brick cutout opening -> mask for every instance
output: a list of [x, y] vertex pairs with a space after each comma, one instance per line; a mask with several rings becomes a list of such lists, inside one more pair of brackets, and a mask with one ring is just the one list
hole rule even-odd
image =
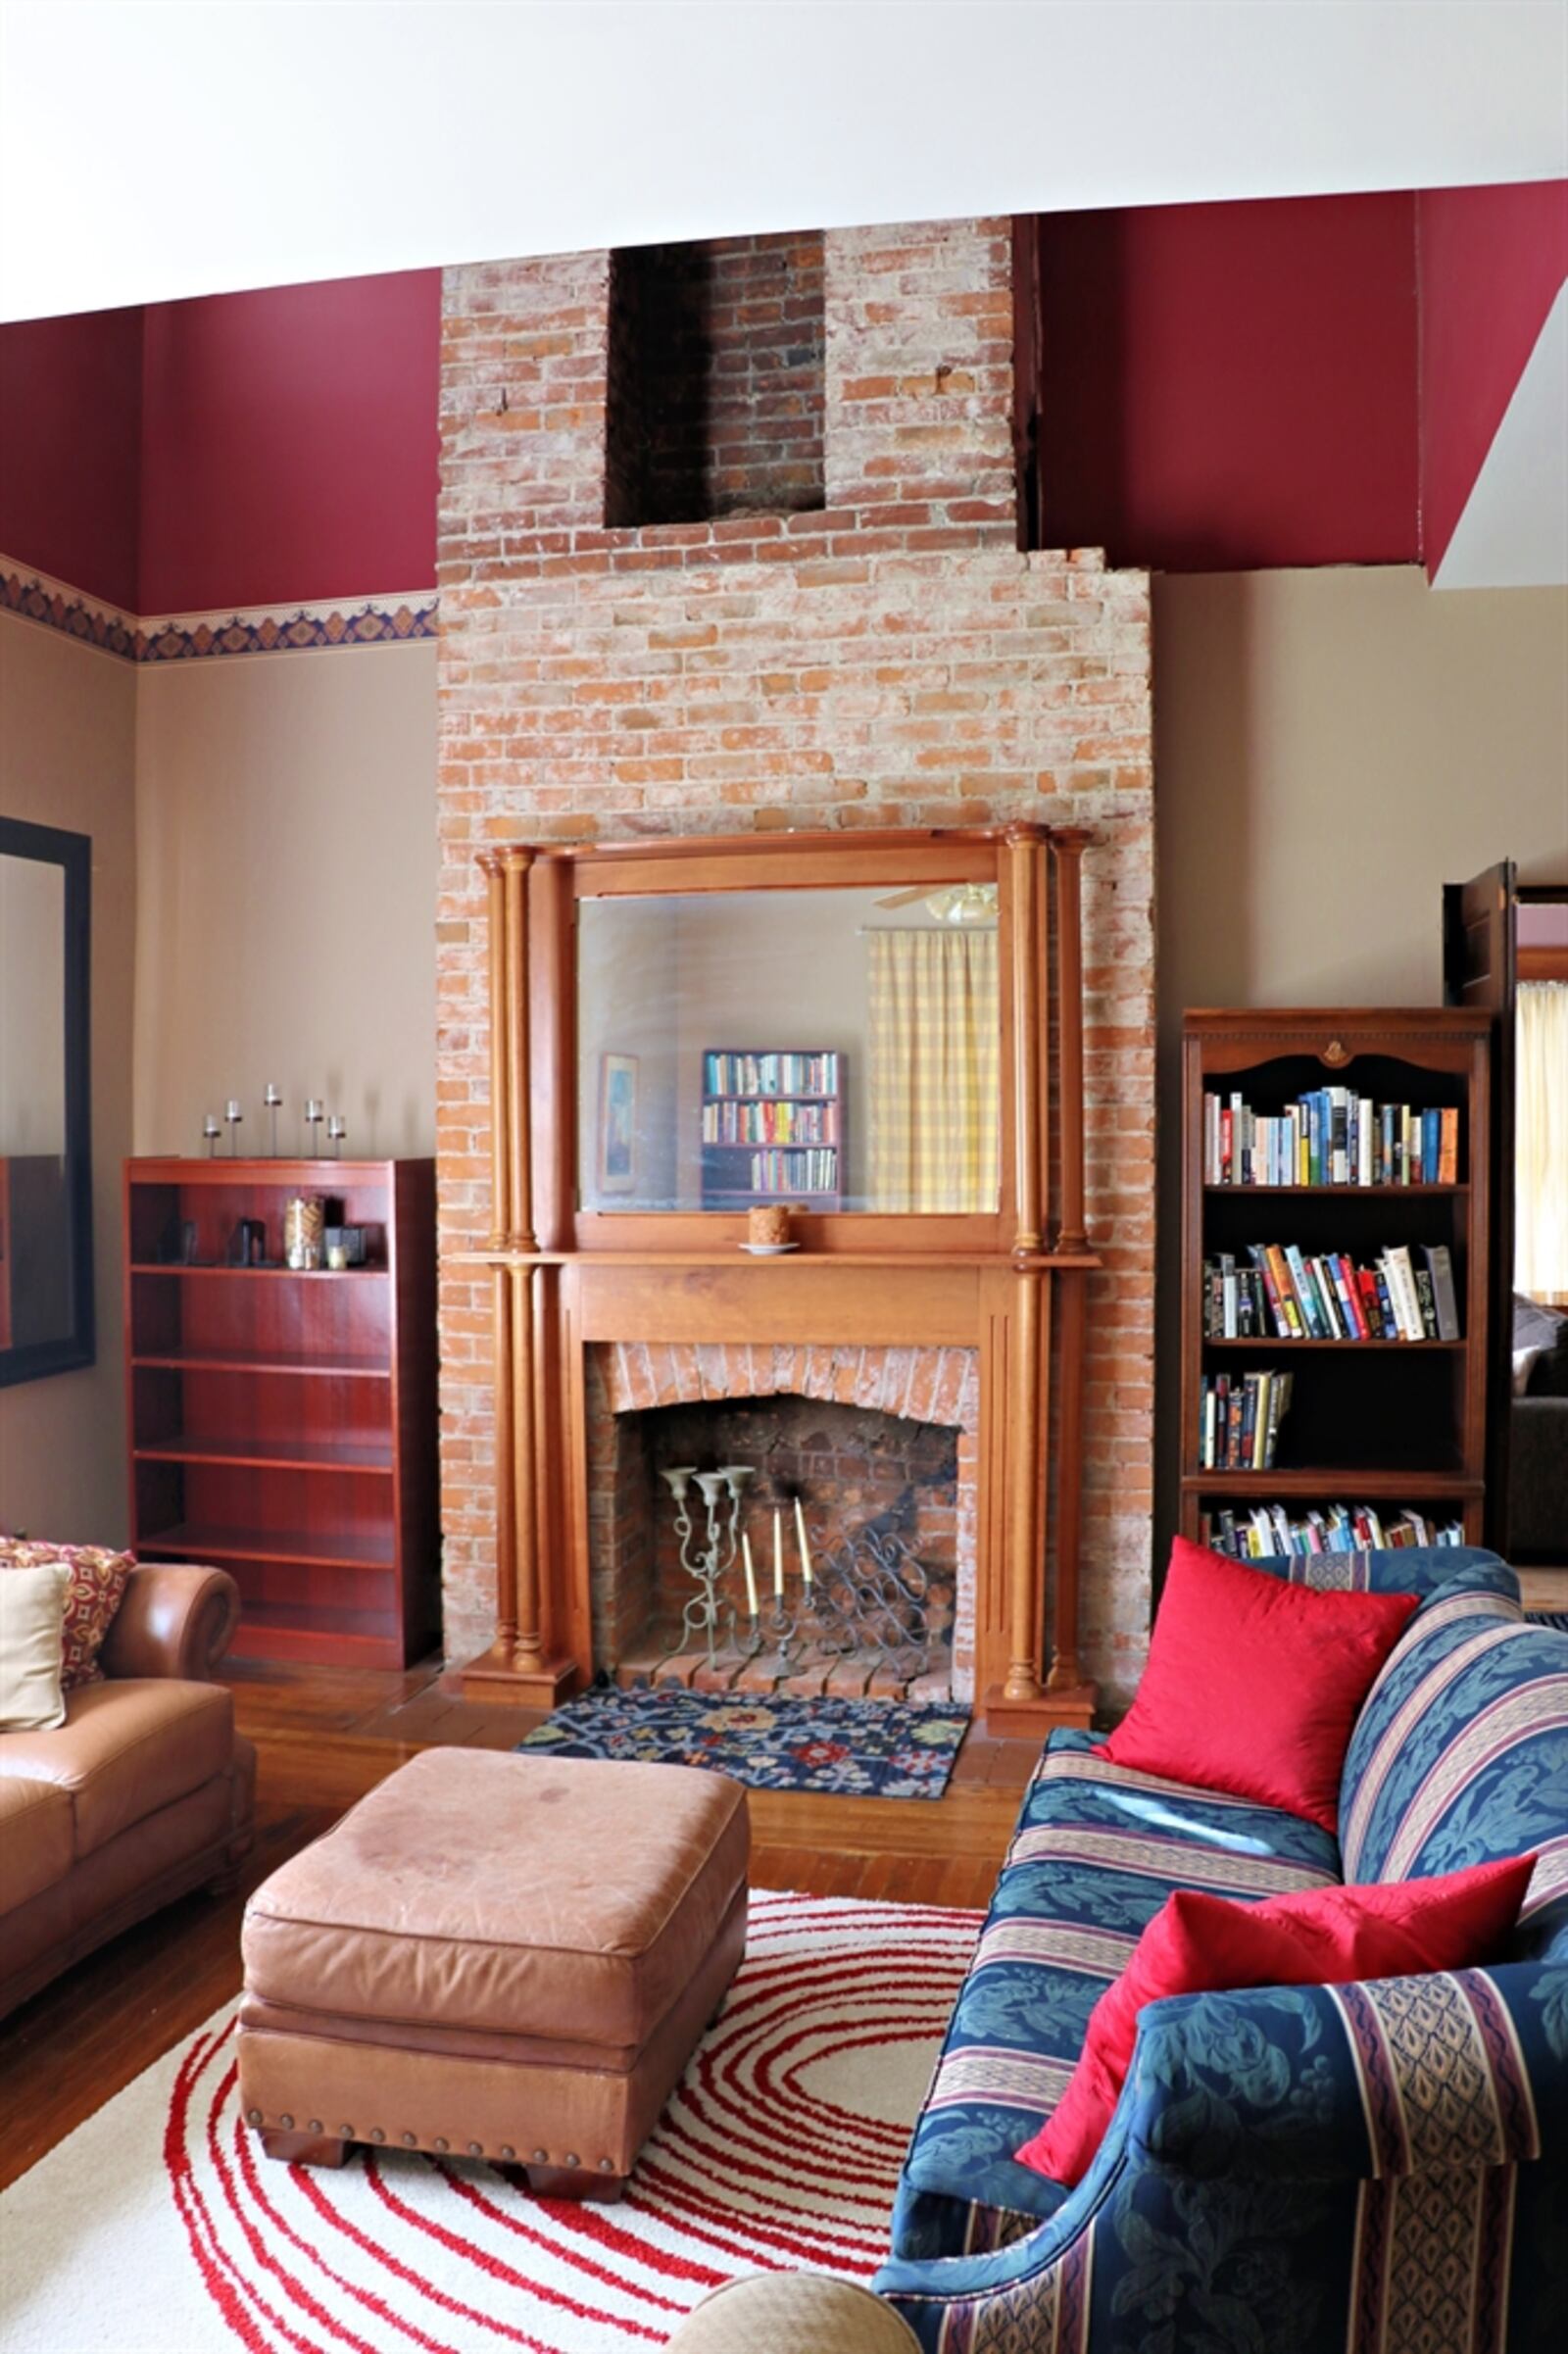
[[[772, 1508], [780, 1494], [800, 1487], [813, 1543], [823, 1551], [870, 1524], [898, 1529], [933, 1576], [933, 1619], [938, 1632], [930, 1672], [913, 1687], [914, 1698], [972, 1697], [979, 1386], [975, 1351], [959, 1349], [698, 1347], [611, 1343], [590, 1349], [587, 1379], [591, 1585], [595, 1665], [629, 1683], [646, 1677], [670, 1643], [693, 1584], [679, 1566], [670, 1497], [658, 1472], [669, 1462], [748, 1462], [760, 1468], [747, 1517], [760, 1586], [770, 1589]], [[869, 1650], [809, 1684], [816, 1691], [889, 1692], [903, 1688]], [[771, 1689], [776, 1673], [730, 1664], [715, 1681], [741, 1689]], [[799, 1564], [793, 1530], [786, 1524], [785, 1565], [791, 1603], [799, 1597]], [[714, 1682], [693, 1657], [681, 1671], [703, 1687]], [[744, 1593], [738, 1564], [733, 1594]]]
[[610, 307], [605, 521], [611, 527], [692, 522], [750, 513], [795, 513], [822, 509], [825, 498], [823, 426], [825, 351], [823, 240], [820, 232], [748, 237], [624, 250], [612, 257]]

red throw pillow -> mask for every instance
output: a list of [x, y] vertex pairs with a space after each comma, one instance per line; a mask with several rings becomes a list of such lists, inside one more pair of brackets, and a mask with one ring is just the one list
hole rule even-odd
[[1070, 2187], [1083, 2178], [1103, 2136], [1131, 2065], [1138, 2014], [1145, 2004], [1164, 1996], [1272, 1985], [1322, 1985], [1472, 1966], [1494, 1958], [1526, 1895], [1535, 1860], [1532, 1854], [1418, 1881], [1331, 1888], [1274, 1897], [1253, 1905], [1187, 1889], [1175, 1892], [1147, 1927], [1124, 1971], [1094, 2006], [1079, 2061], [1051, 2119], [1016, 2155], [1020, 2163]]
[[1117, 1764], [1257, 1801], [1337, 1829], [1339, 1789], [1346, 1755], [1360, 1704], [1418, 1603], [1417, 1595], [1323, 1592], [1294, 1585], [1177, 1537], [1142, 1681], [1129, 1713], [1104, 1745], [1103, 1755]]
[[37, 1541], [0, 1538], [0, 1569], [34, 1567], [52, 1562], [63, 1562], [71, 1572], [62, 1638], [63, 1674], [62, 1687], [65, 1692], [103, 1678], [97, 1657], [121, 1603], [135, 1556], [104, 1547], [59, 1545]]

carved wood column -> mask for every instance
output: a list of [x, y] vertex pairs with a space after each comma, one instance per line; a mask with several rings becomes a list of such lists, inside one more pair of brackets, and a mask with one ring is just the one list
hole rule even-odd
[[1091, 836], [1082, 830], [1064, 830], [1052, 836], [1055, 864], [1057, 912], [1057, 997], [1060, 1143], [1060, 1216], [1055, 1250], [1062, 1255], [1085, 1251], [1084, 1039], [1080, 881], [1082, 853]]
[[1014, 1269], [1010, 1418], [1017, 1442], [1009, 1448], [1007, 1532], [1008, 1665], [1003, 1695], [1009, 1702], [1037, 1702], [1041, 1696], [1039, 1642], [1044, 1565], [1040, 1464], [1043, 1423], [1043, 1333], [1047, 1301], [1036, 1259], [1043, 1246], [1046, 1199], [1046, 1092], [1043, 1084], [1046, 1023], [1046, 837], [1040, 827], [1020, 826], [1008, 830], [1011, 994], [1016, 1217], [1013, 1245]]
[[1005, 841], [1010, 882], [1010, 984], [1013, 1071], [1016, 1218], [1014, 1254], [1039, 1252], [1045, 1229], [1046, 1098], [1042, 1078], [1045, 1067], [1047, 977], [1046, 949], [1046, 837], [1042, 827], [1009, 827]]
[[[1084, 1361], [1090, 1268], [1062, 1268], [1058, 1273], [1061, 1397], [1056, 1473], [1055, 1581], [1052, 1662], [1046, 1685], [1049, 1694], [1084, 1691], [1079, 1656]], [[1060, 1213], [1055, 1249], [1061, 1258], [1086, 1254], [1083, 970], [1080, 881], [1083, 851], [1091, 837], [1082, 830], [1066, 829], [1053, 835], [1056, 887], [1056, 981], [1059, 1053]]]
[[1040, 1700], [1039, 1658], [1040, 1602], [1044, 1569], [1043, 1534], [1040, 1515], [1040, 1453], [1037, 1435], [1042, 1428], [1042, 1357], [1044, 1287], [1038, 1270], [1020, 1273], [1015, 1286], [1013, 1321], [1012, 1422], [1016, 1440], [1009, 1451], [1008, 1609], [1009, 1629], [1009, 1663], [1003, 1695], [1007, 1702], [1034, 1702]]
[[506, 1038], [506, 1145], [510, 1213], [508, 1231], [512, 1246], [528, 1253], [537, 1250], [532, 1206], [531, 1062], [528, 918], [528, 880], [535, 854], [528, 846], [511, 846], [502, 855], [505, 903], [505, 957], [504, 992], [509, 1013]]
[[536, 1676], [543, 1670], [535, 1415], [535, 1369], [532, 1269], [514, 1265], [507, 1271], [511, 1290], [512, 1425], [510, 1450], [512, 1470], [513, 1543], [515, 1565], [516, 1614], [512, 1663], [520, 1676]]
[[491, 1103], [491, 1231], [485, 1253], [491, 1272], [495, 1455], [496, 1639], [490, 1649], [463, 1670], [462, 1689], [466, 1695], [529, 1706], [551, 1706], [573, 1678], [572, 1666], [548, 1656], [540, 1538], [539, 1422], [532, 1173], [528, 893], [535, 854], [529, 846], [511, 846], [480, 857], [487, 886]]
[[[1061, 1257], [1084, 1257], [1083, 1053], [1078, 874], [1086, 834], [1019, 826], [1006, 833], [1011, 929], [1010, 991], [1017, 1220], [1012, 1250], [1014, 1274], [1008, 1407], [1007, 1588], [1008, 1664], [1005, 1681], [986, 1695], [986, 1723], [993, 1733], [1037, 1738], [1055, 1724], [1088, 1725], [1098, 1694], [1081, 1681], [1078, 1659], [1082, 1368], [1086, 1266], [1062, 1266]], [[1052, 1670], [1042, 1683], [1046, 1532], [1044, 1465], [1050, 1417], [1051, 1327], [1059, 1312], [1062, 1401], [1054, 1472], [1056, 1565]], [[1058, 858], [1055, 935], [1061, 1232], [1054, 1251], [1047, 1245], [1050, 1152], [1050, 1086], [1048, 838]]]

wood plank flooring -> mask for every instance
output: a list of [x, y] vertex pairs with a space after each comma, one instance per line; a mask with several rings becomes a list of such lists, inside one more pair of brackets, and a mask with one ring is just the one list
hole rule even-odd
[[[239, 1727], [259, 1747], [258, 1839], [238, 1889], [224, 1897], [199, 1893], [166, 1909], [69, 1971], [0, 2025], [0, 2187], [10, 2182], [240, 1990], [239, 1924], [249, 1891], [395, 1767], [425, 1746], [459, 1744], [510, 1749], [539, 1718], [520, 1711], [474, 1706], [448, 1690], [434, 1661], [405, 1673], [234, 1663], [228, 1672]], [[853, 1799], [769, 1791], [751, 1792], [754, 1885], [830, 1895], [983, 1909], [989, 1898], [1038, 1749], [1030, 1742], [995, 1742], [971, 1732], [941, 1801]]]

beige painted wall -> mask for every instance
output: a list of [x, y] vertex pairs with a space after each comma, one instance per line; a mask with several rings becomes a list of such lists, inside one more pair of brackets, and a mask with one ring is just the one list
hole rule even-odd
[[137, 734], [139, 917], [136, 974], [135, 1139], [137, 1152], [200, 1152], [202, 1116], [232, 1094], [245, 1104], [240, 1151], [267, 1151], [262, 1087], [271, 1079], [284, 1091], [280, 1148], [302, 1150], [301, 1104], [313, 1093], [348, 1119], [347, 1151], [372, 1156], [433, 1152], [435, 1082], [435, 646], [426, 644], [184, 663], [141, 673]]
[[1440, 1003], [1440, 886], [1512, 856], [1525, 882], [1568, 880], [1568, 590], [1432, 592], [1416, 566], [1155, 577], [1153, 603], [1160, 1054], [1160, 1277], [1156, 1532], [1171, 1529], [1175, 1505], [1181, 1012], [1190, 1006]]
[[132, 990], [135, 914], [135, 676], [128, 664], [24, 620], [0, 613], [0, 810], [9, 815], [88, 834], [92, 840], [91, 1101], [97, 1356], [93, 1366], [0, 1391], [0, 1523], [49, 1537], [123, 1542], [127, 1513], [123, 1461], [124, 1413], [120, 1269], [121, 1161], [130, 1148], [132, 1088]]

